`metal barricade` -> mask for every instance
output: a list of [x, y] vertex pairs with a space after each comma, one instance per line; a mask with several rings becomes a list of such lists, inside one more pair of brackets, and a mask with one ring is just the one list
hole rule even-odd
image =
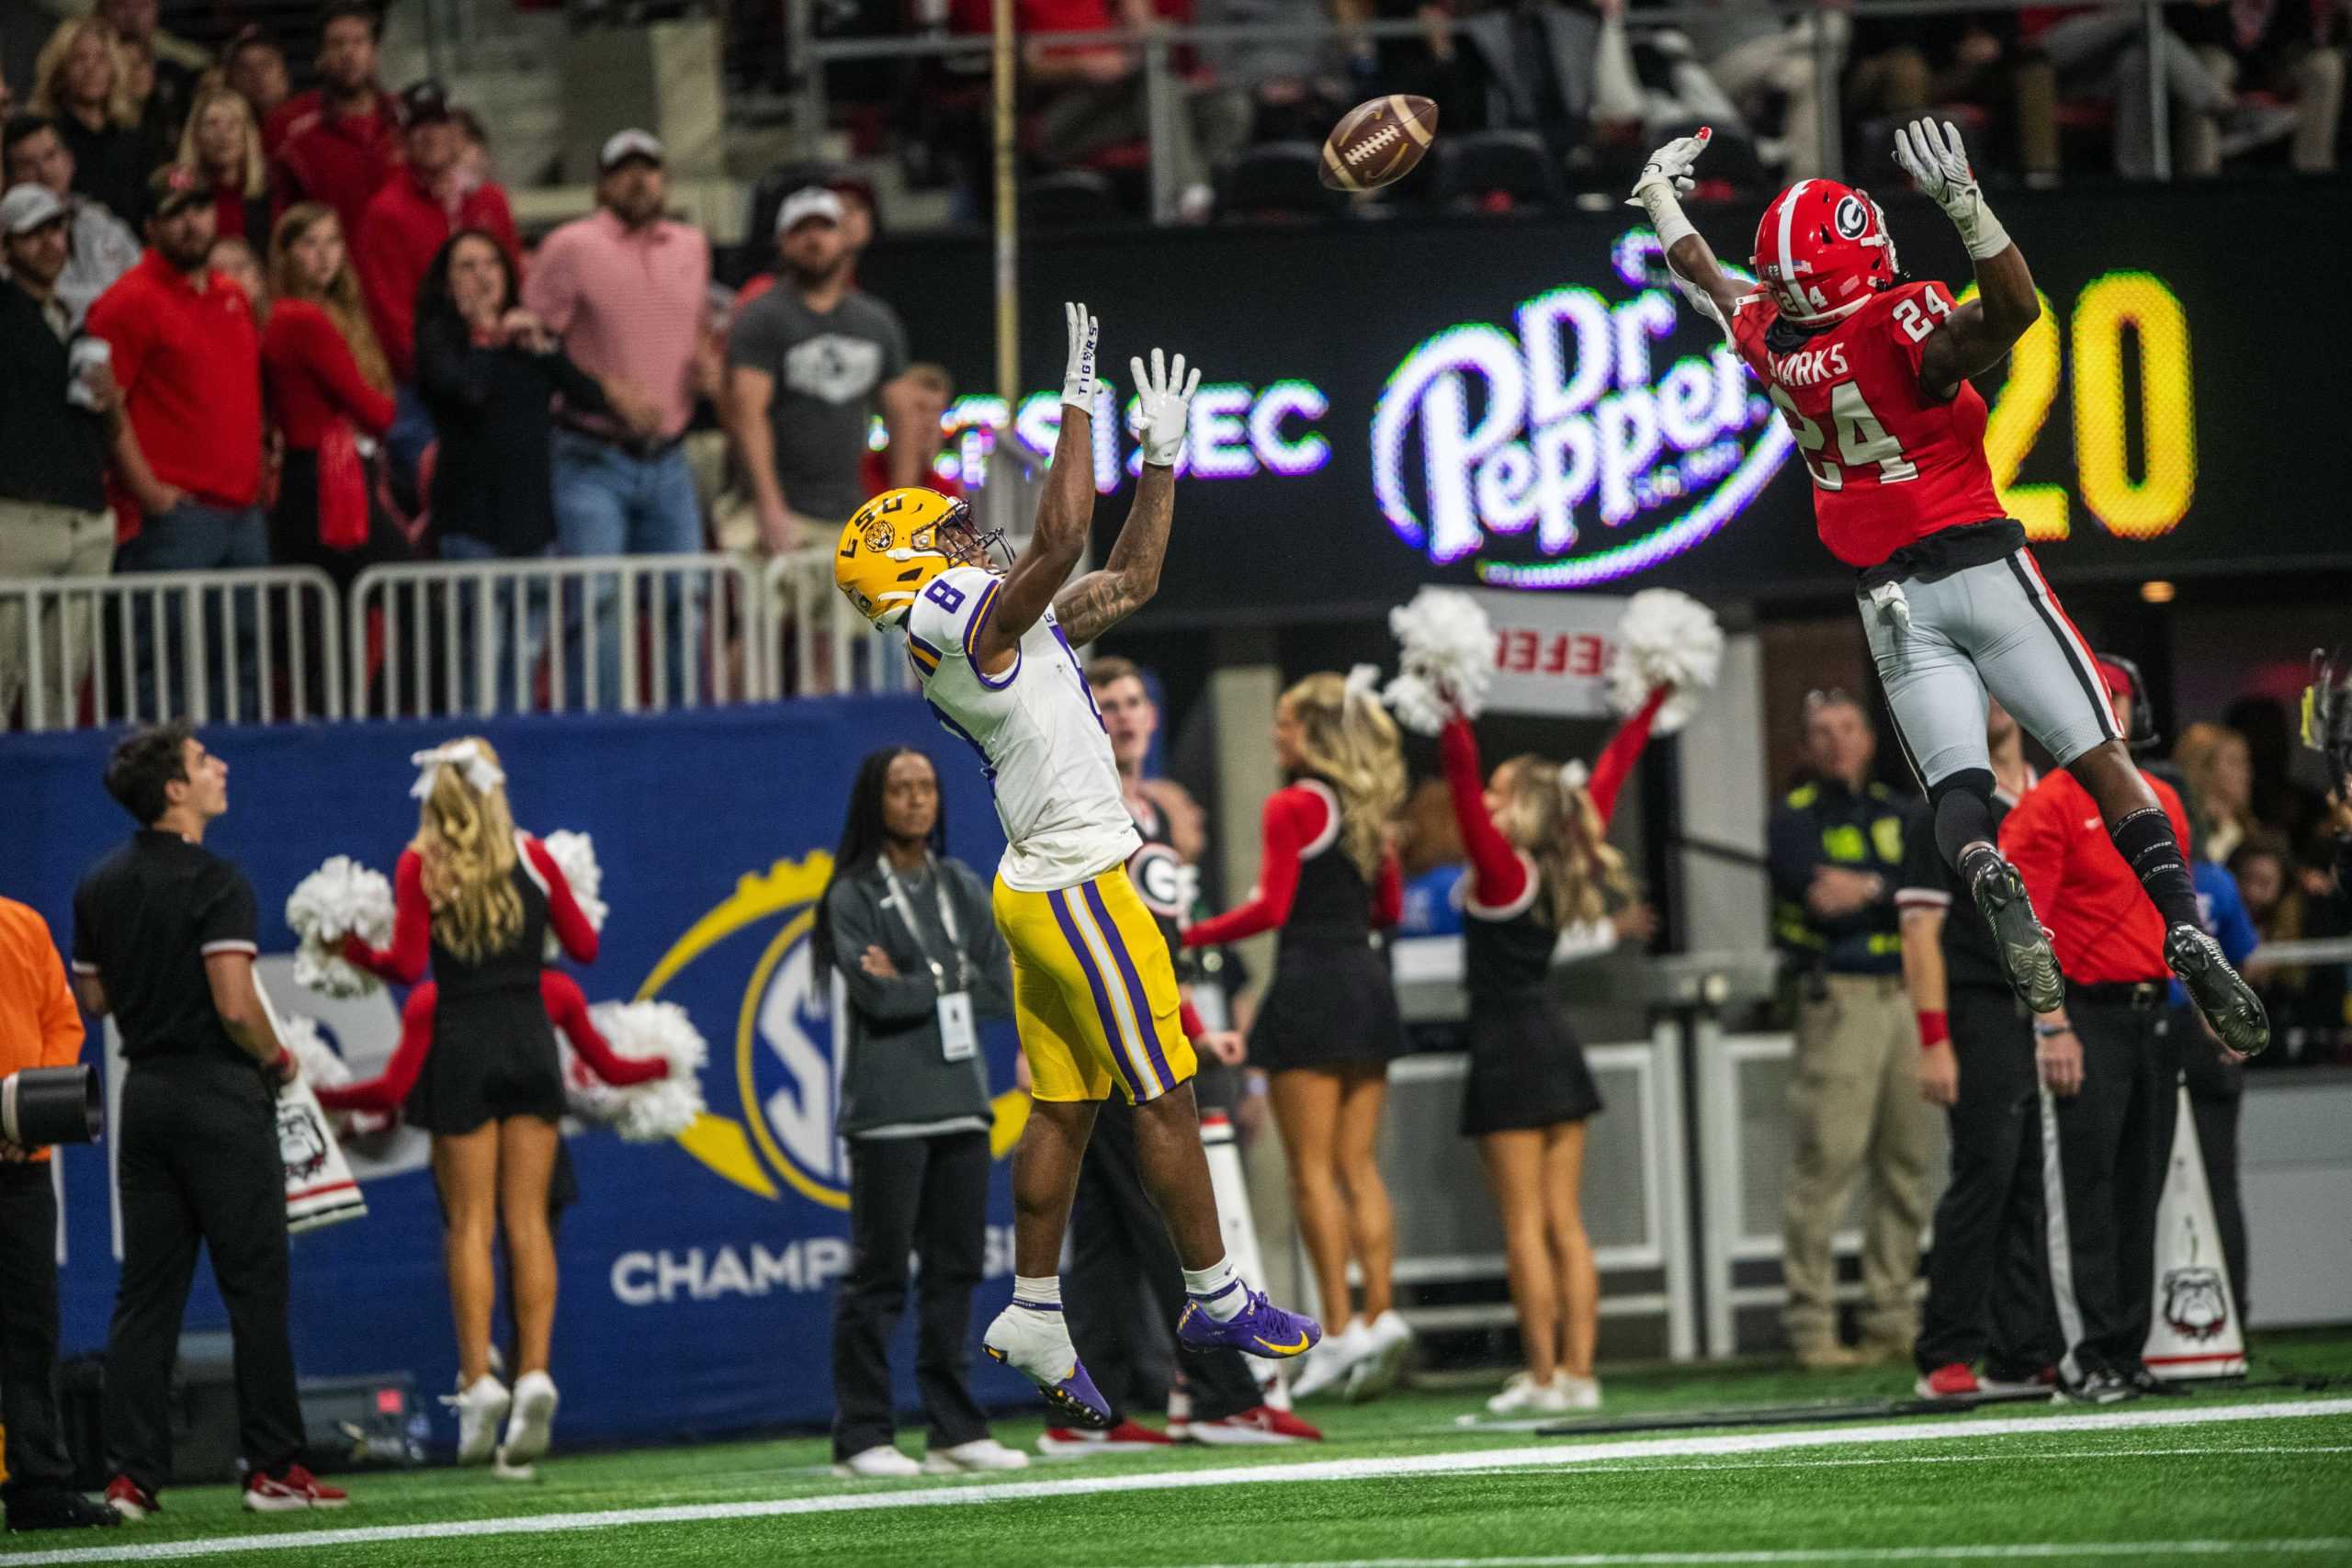
[[778, 696], [911, 692], [919, 687], [901, 629], [877, 633], [852, 607], [834, 583], [831, 547], [819, 545], [770, 559], [765, 569], [766, 602], [772, 614], [771, 635], [764, 640], [772, 689]]
[[366, 570], [353, 585], [349, 622], [354, 716], [586, 711], [662, 711], [764, 700], [771, 693], [760, 584], [748, 563], [723, 553], [595, 558], [503, 559], [389, 565]]
[[299, 722], [344, 716], [340, 604], [334, 583], [321, 570], [304, 567], [0, 581], [0, 728], [6, 728], [21, 694], [25, 729], [75, 728], [85, 712], [96, 725], [185, 718], [196, 723]]

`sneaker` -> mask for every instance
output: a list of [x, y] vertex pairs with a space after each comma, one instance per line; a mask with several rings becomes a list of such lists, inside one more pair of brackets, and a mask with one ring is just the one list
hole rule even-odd
[[1371, 1325], [1371, 1350], [1351, 1369], [1345, 1393], [1351, 1403], [1363, 1403], [1380, 1397], [1396, 1387], [1409, 1359], [1416, 1339], [1410, 1327], [1399, 1314], [1391, 1308], [1379, 1315]]
[[2065, 1402], [2103, 1405], [2118, 1404], [2136, 1397], [2138, 1392], [2130, 1382], [2114, 1371], [2101, 1368], [2090, 1371], [2078, 1380], [2061, 1382], [2061, 1396]]
[[1029, 1462], [1027, 1454], [1009, 1448], [992, 1438], [984, 1438], [928, 1452], [921, 1467], [925, 1474], [944, 1475], [1025, 1469]]
[[2035, 1013], [2049, 1013], [2064, 1006], [2064, 980], [2048, 934], [2034, 911], [2026, 887], [2014, 867], [1996, 852], [1986, 851], [1981, 856], [1969, 883], [1976, 906], [1994, 933], [2002, 962], [2014, 993]]
[[1987, 1371], [1978, 1379], [1982, 1393], [1996, 1396], [2017, 1396], [2038, 1393], [2047, 1394], [2056, 1393], [2059, 1381], [2057, 1368], [2047, 1365], [2034, 1371], [2016, 1376], [2007, 1375], [1988, 1366]]
[[1322, 1441], [1321, 1431], [1291, 1413], [1262, 1404], [1215, 1421], [1193, 1421], [1189, 1427], [1189, 1440], [1208, 1446], [1268, 1446]]
[[2214, 939], [2197, 927], [2184, 923], [2173, 926], [2165, 940], [2165, 956], [2169, 968], [2179, 977], [2214, 1032], [2231, 1050], [2248, 1056], [2258, 1054], [2269, 1043], [2269, 1026], [2260, 999], [2228, 963]]
[[249, 1472], [243, 1488], [243, 1506], [247, 1511], [266, 1513], [339, 1508], [348, 1506], [348, 1495], [344, 1490], [320, 1482], [301, 1464], [290, 1464], [276, 1478], [259, 1471]]
[[442, 1403], [457, 1411], [458, 1421], [458, 1464], [478, 1464], [491, 1458], [497, 1443], [499, 1423], [505, 1417], [512, 1404], [512, 1394], [495, 1377], [486, 1374], [454, 1396], [443, 1396]]
[[1919, 1398], [1932, 1400], [1973, 1398], [1986, 1392], [1972, 1368], [1963, 1363], [1954, 1362], [1945, 1364], [1920, 1377], [1915, 1384], [1915, 1393]]
[[1304, 1354], [1322, 1339], [1322, 1330], [1314, 1319], [1273, 1306], [1263, 1293], [1243, 1288], [1244, 1306], [1229, 1319], [1218, 1320], [1197, 1301], [1189, 1299], [1177, 1325], [1177, 1339], [1182, 1348], [1196, 1354], [1227, 1348], [1266, 1359], [1282, 1359]]
[[105, 1505], [124, 1523], [136, 1524], [143, 1521], [161, 1511], [161, 1505], [155, 1494], [139, 1485], [126, 1474], [117, 1474], [108, 1484], [104, 1496]]
[[2137, 1393], [2143, 1396], [2168, 1397], [2186, 1397], [2191, 1391], [2183, 1383], [2163, 1378], [2143, 1362], [2135, 1362], [2120, 1374]]
[[1050, 1410], [1068, 1425], [1101, 1430], [1114, 1426], [1113, 1411], [1076, 1356], [1058, 1307], [1042, 1310], [1015, 1303], [1000, 1312], [983, 1340], [987, 1356], [1017, 1371], [1037, 1386]]
[[1370, 1327], [1362, 1319], [1352, 1319], [1341, 1334], [1323, 1340], [1314, 1353], [1306, 1357], [1289, 1389], [1294, 1400], [1311, 1399], [1344, 1382], [1357, 1361], [1369, 1353], [1372, 1341]]
[[1570, 1408], [1566, 1391], [1559, 1387], [1556, 1376], [1549, 1382], [1538, 1382], [1531, 1373], [1523, 1371], [1510, 1376], [1500, 1393], [1487, 1400], [1486, 1408], [1492, 1415], [1553, 1415], [1565, 1413]]
[[1161, 1452], [1173, 1446], [1173, 1438], [1128, 1419], [1102, 1430], [1049, 1427], [1037, 1440], [1038, 1451], [1055, 1457], [1078, 1457]]
[[543, 1371], [526, 1373], [514, 1385], [511, 1415], [504, 1440], [497, 1455], [498, 1462], [510, 1468], [528, 1466], [547, 1452], [550, 1443], [551, 1423], [559, 1403], [559, 1393], [549, 1375]]
[[865, 1450], [834, 1464], [832, 1472], [838, 1477], [863, 1479], [910, 1479], [923, 1474], [923, 1466], [888, 1444], [881, 1444]]
[[78, 1491], [62, 1490], [16, 1497], [6, 1505], [6, 1528], [11, 1533], [119, 1527], [125, 1522], [122, 1515], [109, 1506], [94, 1502]]
[[1566, 1408], [1573, 1411], [1599, 1409], [1602, 1404], [1601, 1389], [1597, 1378], [1575, 1376], [1561, 1371], [1555, 1373], [1554, 1388], [1565, 1397]]

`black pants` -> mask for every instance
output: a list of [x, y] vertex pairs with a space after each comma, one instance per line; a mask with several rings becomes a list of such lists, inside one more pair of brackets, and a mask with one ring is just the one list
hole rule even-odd
[[62, 1442], [57, 1396], [59, 1316], [55, 1252], [57, 1214], [49, 1163], [0, 1165], [0, 1424], [5, 1424], [6, 1480], [0, 1495], [10, 1503], [70, 1487], [73, 1469]]
[[2006, 988], [1954, 987], [1948, 1003], [1959, 1081], [1959, 1101], [1949, 1111], [1951, 1179], [1935, 1211], [1927, 1301], [1916, 1353], [1920, 1371], [1984, 1360], [1991, 1374], [2011, 1380], [2026, 1378], [2054, 1363], [2059, 1351], [2050, 1295], [2041, 1179], [2041, 1139], [2032, 1023]]
[[[1116, 1415], [1124, 1418], [1133, 1404], [1154, 1409], [1164, 1404], [1168, 1381], [1147, 1363], [1137, 1314], [1152, 1310], [1172, 1346], [1172, 1329], [1185, 1304], [1182, 1269], [1164, 1220], [1144, 1187], [1137, 1160], [1135, 1110], [1115, 1093], [1102, 1102], [1086, 1151], [1072, 1213], [1070, 1287], [1064, 1292], [1068, 1325], [1080, 1358]], [[1263, 1400], [1243, 1358], [1234, 1351], [1183, 1357], [1181, 1370], [1192, 1391], [1192, 1420], [1215, 1422], [1259, 1405]]]
[[284, 1182], [274, 1098], [254, 1067], [219, 1057], [179, 1057], [140, 1062], [130, 1066], [121, 1093], [118, 1159], [124, 1257], [105, 1360], [105, 1423], [109, 1469], [153, 1491], [170, 1475], [170, 1386], [199, 1244], [207, 1250], [231, 1323], [243, 1452], [249, 1465], [272, 1475], [301, 1459], [303, 1428], [288, 1330], [288, 1250]]
[[910, 1251], [920, 1262], [916, 1377], [933, 1449], [957, 1446], [988, 1435], [988, 1422], [967, 1390], [969, 1300], [983, 1273], [989, 1163], [989, 1134], [972, 1131], [912, 1139], [850, 1139], [852, 1265], [835, 1301], [831, 1359], [837, 1406], [832, 1447], [837, 1460], [890, 1442], [894, 1429], [887, 1346], [906, 1304]]
[[2250, 1274], [2245, 1213], [2239, 1180], [2239, 1127], [2245, 1080], [2245, 1066], [2223, 1060], [2196, 1013], [2186, 1009], [2175, 1011], [2174, 1033], [2180, 1043], [2182, 1067], [2218, 1231], [2241, 1325], [2248, 1310]]
[[2071, 1382], [2102, 1369], [2121, 1372], [2140, 1363], [2151, 1323], [2156, 1220], [2177, 1122], [2179, 1049], [2165, 1008], [2069, 998], [2068, 1015], [2082, 1043], [2085, 1081], [2073, 1098], [2043, 1097], [2043, 1135], [2055, 1143], [2054, 1192], [2045, 1198], [2064, 1217], [2064, 1225], [2051, 1224], [2051, 1279], [2058, 1318], [2067, 1348], [2061, 1369]]

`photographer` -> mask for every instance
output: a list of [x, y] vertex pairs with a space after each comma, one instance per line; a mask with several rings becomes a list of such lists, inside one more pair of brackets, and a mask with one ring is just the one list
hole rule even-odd
[[[23, 1148], [0, 1136], [0, 1424], [6, 1430], [6, 1526], [10, 1532], [107, 1526], [119, 1522], [112, 1513], [71, 1489], [71, 1461], [62, 1443], [55, 1390], [59, 1325], [55, 1244], [57, 1212], [47, 1148]], [[23, 905], [0, 897], [0, 1080], [27, 1068], [71, 1066], [79, 1055], [85, 1035], [54, 942], [40, 915]]]
[[[841, 1473], [874, 1478], [1021, 1468], [1027, 1457], [995, 1442], [966, 1382], [970, 1295], [982, 1275], [991, 1116], [976, 1019], [1011, 1014], [1010, 964], [986, 886], [965, 864], [947, 857], [936, 770], [921, 751], [888, 747], [865, 757], [852, 789], [848, 816], [810, 942], [817, 975], [836, 971], [846, 986], [846, 1038], [840, 1118], [851, 1168], [852, 1267], [835, 1303], [832, 1361], [835, 1388], [834, 1460]], [[887, 1344], [906, 1302], [910, 1250], [920, 1262], [917, 1382], [930, 1423], [927, 1458], [921, 1467], [893, 1446]]]
[[105, 1360], [105, 1429], [112, 1478], [106, 1501], [129, 1523], [157, 1512], [156, 1494], [170, 1471], [170, 1382], [199, 1241], [207, 1251], [231, 1322], [248, 1511], [275, 1512], [344, 1506], [345, 1494], [315, 1481], [302, 1462], [303, 1427], [288, 1326], [288, 1268], [287, 1213], [275, 1091], [296, 1074], [255, 987], [256, 904], [251, 886], [233, 863], [202, 847], [207, 827], [227, 810], [227, 768], [180, 722], [135, 730], [115, 747], [104, 782], [141, 829], [87, 871], [74, 895], [74, 989], [87, 1012], [116, 1017], [124, 1066], [116, 1134], [122, 1267]]

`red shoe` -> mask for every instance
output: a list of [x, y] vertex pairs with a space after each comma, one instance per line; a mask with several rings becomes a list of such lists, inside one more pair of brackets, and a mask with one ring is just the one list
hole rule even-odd
[[1037, 1446], [1042, 1453], [1059, 1457], [1085, 1457], [1108, 1454], [1156, 1453], [1174, 1445], [1171, 1438], [1127, 1419], [1106, 1430], [1090, 1430], [1068, 1427], [1050, 1427], [1040, 1437]]
[[126, 1474], [117, 1474], [107, 1485], [104, 1501], [126, 1523], [140, 1523], [161, 1511], [161, 1505], [154, 1494], [140, 1486]]
[[243, 1501], [245, 1510], [259, 1512], [288, 1512], [312, 1508], [332, 1509], [348, 1506], [347, 1492], [319, 1481], [303, 1465], [292, 1464], [277, 1478], [257, 1472], [248, 1473]]
[[1985, 1392], [1973, 1370], [1965, 1363], [1948, 1363], [1918, 1380], [1914, 1390], [1922, 1399], [1951, 1399], [1975, 1397]]
[[1261, 1405], [1216, 1421], [1193, 1421], [1189, 1428], [1190, 1440], [1208, 1446], [1264, 1446], [1322, 1441], [1322, 1432], [1292, 1413]]

